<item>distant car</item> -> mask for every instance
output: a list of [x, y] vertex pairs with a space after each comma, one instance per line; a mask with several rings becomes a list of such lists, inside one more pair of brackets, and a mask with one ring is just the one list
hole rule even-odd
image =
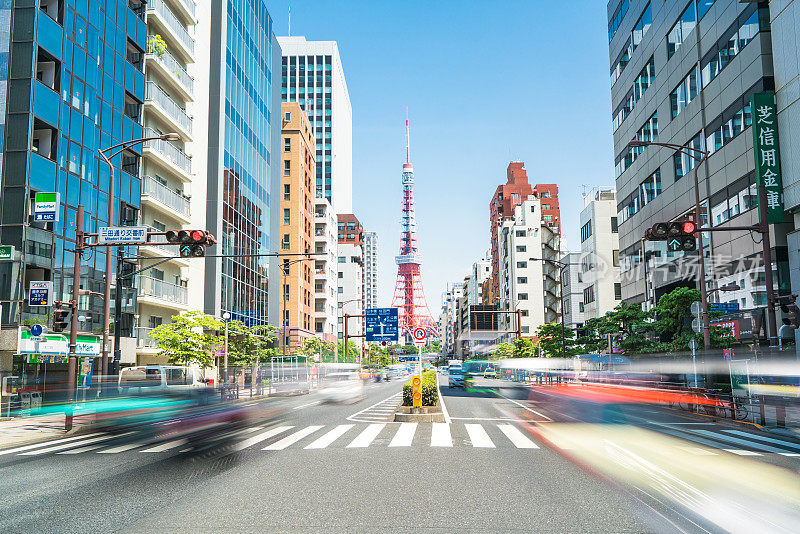
[[495, 369], [491, 367], [487, 367], [483, 374], [484, 379], [485, 378], [497, 378], [497, 373]]
[[124, 368], [119, 372], [118, 385], [120, 394], [135, 394], [201, 388], [205, 388], [209, 385], [202, 380], [198, 369], [188, 367], [161, 365], [149, 365]]
[[356, 402], [364, 397], [364, 386], [363, 381], [357, 372], [339, 372], [326, 375], [323, 380], [323, 385], [319, 392], [323, 402]]
[[448, 388], [457, 387], [464, 387], [463, 373], [463, 369], [461, 365], [457, 365], [451, 364], [448, 368]]

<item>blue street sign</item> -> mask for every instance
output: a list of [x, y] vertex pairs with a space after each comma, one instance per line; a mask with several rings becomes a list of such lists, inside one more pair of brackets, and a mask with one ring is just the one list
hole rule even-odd
[[380, 342], [384, 341], [391, 342], [398, 342], [398, 308], [369, 308], [365, 310], [365, 333], [367, 342]]
[[30, 326], [30, 335], [33, 337], [38, 337], [42, 335], [44, 330], [42, 325], [38, 324], [35, 324]]
[[709, 303], [710, 311], [719, 311], [725, 313], [732, 313], [739, 312], [740, 308], [739, 303], [735, 302], [731, 302], [727, 303]]

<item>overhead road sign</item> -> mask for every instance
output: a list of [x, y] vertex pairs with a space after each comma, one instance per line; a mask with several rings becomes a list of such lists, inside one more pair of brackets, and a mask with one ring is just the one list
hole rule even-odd
[[97, 239], [97, 244], [104, 245], [111, 245], [133, 243], [145, 243], [147, 240], [147, 227], [142, 226], [138, 227], [100, 227]]
[[55, 192], [49, 193], [36, 193], [34, 201], [34, 222], [55, 222], [59, 221], [60, 205], [60, 193]]
[[367, 342], [397, 342], [399, 330], [398, 327], [399, 317], [397, 308], [367, 308], [364, 313], [365, 319], [365, 334]]

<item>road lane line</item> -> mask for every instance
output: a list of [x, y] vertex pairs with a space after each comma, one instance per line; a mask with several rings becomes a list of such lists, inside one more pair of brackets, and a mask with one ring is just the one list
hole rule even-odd
[[439, 381], [439, 375], [437, 372], [436, 376], [437, 386], [437, 393], [440, 405], [441, 405], [442, 412], [444, 416], [446, 424], [450, 424], [451, 420], [442, 395], [441, 393]]
[[359, 448], [368, 447], [386, 425], [386, 423], [377, 423], [368, 425], [349, 445], [348, 443], [347, 448]]
[[539, 412], [528, 407], [510, 398], [503, 395], [496, 391], [492, 390], [492, 393], [501, 397], [509, 401], [530, 412], [535, 414], [544, 419], [548, 421], [552, 421], [552, 419]]
[[705, 430], [691, 430], [693, 432], [716, 439], [745, 446], [766, 452], [776, 453], [787, 452], [783, 449], [779, 449], [775, 447], [733, 437], [733, 436], [724, 435]]
[[480, 448], [495, 448], [495, 446], [481, 424], [465, 424], [466, 429], [473, 447]]
[[96, 444], [77, 448], [78, 449], [72, 449], [56, 453], [60, 455], [70, 455], [79, 454], [93, 450], [97, 449], [103, 446], [103, 444]]
[[540, 447], [527, 437], [515, 426], [508, 424], [497, 424], [498, 428], [502, 431], [517, 448], [530, 449], [537, 449]]
[[762, 454], [760, 453], [755, 452], [747, 450], [735, 449], [731, 449], [725, 448], [724, 451], [738, 455], [745, 456], [762, 456]]
[[776, 444], [784, 446], [791, 449], [800, 450], [800, 446], [796, 443], [780, 440], [768, 437], [756, 435], [737, 430], [722, 430], [725, 432], [734, 434]]
[[73, 443], [67, 443], [53, 447], [20, 453], [20, 455], [36, 455], [63, 450], [73, 447], [78, 447], [101, 441], [104, 441], [131, 434], [131, 432], [118, 435], [108, 435], [100, 436]]
[[800, 457], [800, 454], [796, 453], [777, 453], [783, 456], [792, 457]]
[[81, 440], [91, 437], [103, 434], [99, 432], [98, 433], [86, 434], [74, 437], [66, 438], [57, 440], [40, 442], [35, 444], [18, 447], [0, 451], [0, 455], [12, 454], [12, 453], [25, 451], [40, 447], [42, 447]]
[[319, 404], [320, 404], [321, 400], [317, 400], [292, 408], [295, 410], [297, 410], [312, 406]]
[[180, 438], [175, 440], [169, 441], [153, 447], [139, 451], [141, 453], [154, 453], [163, 452], [183, 445], [188, 443], [188, 439], [184, 438]]
[[411, 445], [418, 425], [414, 422], [405, 422], [400, 424], [399, 428], [390, 443], [388, 447], [406, 447]]
[[321, 449], [326, 448], [355, 425], [349, 424], [339, 425], [316, 440], [304, 448], [307, 449]]
[[263, 450], [281, 450], [295, 443], [303, 438], [324, 427], [324, 425], [311, 425], [288, 436], [262, 449]]
[[126, 451], [132, 449], [145, 445], [151, 442], [150, 440], [140, 440], [142, 441], [137, 441], [98, 451], [96, 452], [99, 454], [113, 454]]
[[430, 447], [452, 447], [453, 443], [450, 430], [450, 425], [447, 423], [433, 423]]
[[709, 450], [698, 447], [680, 446], [676, 447], [680, 449], [695, 455], [716, 455], [718, 454]]
[[278, 426], [256, 435], [236, 443], [232, 448], [235, 451], [239, 451], [284, 432], [294, 427], [292, 426]]

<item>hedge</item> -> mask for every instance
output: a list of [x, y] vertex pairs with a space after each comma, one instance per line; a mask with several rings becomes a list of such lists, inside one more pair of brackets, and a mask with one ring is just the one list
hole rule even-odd
[[[422, 406], [434, 406], [438, 404], [438, 392], [436, 380], [436, 371], [430, 370], [422, 373]], [[412, 382], [410, 379], [403, 387], [403, 406], [413, 406], [412, 391]]]

